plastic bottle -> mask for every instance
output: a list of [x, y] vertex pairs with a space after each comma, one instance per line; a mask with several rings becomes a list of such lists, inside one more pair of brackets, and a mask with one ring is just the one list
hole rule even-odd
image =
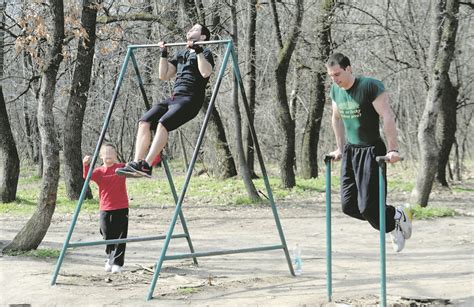
[[293, 262], [295, 275], [301, 275], [302, 271], [302, 264], [301, 253], [301, 249], [299, 245], [297, 243], [295, 247], [293, 250]]

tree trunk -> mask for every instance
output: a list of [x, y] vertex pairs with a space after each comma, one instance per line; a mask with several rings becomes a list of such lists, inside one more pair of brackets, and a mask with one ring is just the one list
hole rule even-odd
[[[449, 69], [454, 53], [458, 22], [457, 15], [459, 8], [459, 0], [447, 0], [445, 10], [438, 11], [434, 18], [438, 18], [438, 14], [443, 14], [441, 29], [440, 33], [438, 30], [439, 24], [434, 24], [433, 32], [437, 31], [441, 35], [439, 42], [438, 52], [430, 50], [430, 54], [435, 54], [432, 59], [434, 64], [431, 74], [431, 81], [423, 114], [418, 129], [418, 139], [420, 147], [421, 160], [418, 174], [414, 189], [411, 196], [411, 202], [419, 204], [423, 207], [427, 206], [433, 183], [438, 166], [439, 149], [437, 145], [435, 132], [437, 119], [439, 111], [443, 102], [443, 93], [446, 89]], [[439, 0], [441, 3], [445, 0]]]
[[[216, 160], [213, 167], [220, 178], [224, 179], [233, 177], [237, 175], [236, 166], [229, 147], [226, 136], [223, 123], [218, 112], [215, 106], [212, 110], [211, 115], [209, 119], [209, 131], [213, 137], [216, 141], [215, 146], [215, 150]], [[209, 104], [209, 100], [210, 99], [206, 98], [202, 109], [205, 113]]]
[[[237, 78], [234, 73], [233, 77], [234, 81], [233, 92], [233, 100], [234, 112], [235, 124], [236, 138], [235, 136], [237, 153], [239, 161], [239, 173], [243, 180], [248, 196], [254, 201], [260, 200], [260, 198], [251, 177], [251, 175], [246, 162], [242, 136], [241, 114], [240, 112], [238, 99], [239, 87]], [[237, 52], [238, 48], [238, 30], [237, 23], [236, 0], [232, 0], [231, 10], [232, 28], [234, 45], [236, 49], [236, 60], [238, 64]]]
[[19, 166], [20, 164], [18, 154], [12, 132], [4, 99], [2, 86], [0, 84], [0, 162], [0, 202], [5, 203], [15, 201], [19, 176]]
[[[257, 10], [256, 11], [257, 0], [250, 0], [249, 3], [248, 30], [247, 53], [248, 89], [247, 91], [248, 95], [248, 100], [250, 112], [250, 119], [248, 119], [253, 125], [254, 121], [256, 98], [256, 78], [257, 80], [256, 71], [256, 32]], [[255, 171], [254, 145], [249, 125], [244, 131], [244, 140], [245, 144], [247, 165], [252, 178], [257, 178]]]
[[281, 138], [283, 143], [283, 147], [279, 164], [281, 181], [284, 188], [290, 188], [296, 185], [294, 168], [295, 160], [295, 123], [291, 116], [289, 108], [286, 86], [287, 76], [291, 58], [296, 45], [297, 40], [299, 36], [303, 17], [303, 0], [296, 0], [295, 17], [294, 23], [290, 31], [287, 41], [283, 44], [278, 15], [275, 0], [271, 0], [271, 5], [276, 34], [279, 50], [277, 66], [274, 72], [277, 89], [277, 120], [282, 134]]
[[43, 69], [38, 112], [38, 123], [42, 142], [43, 166], [42, 182], [36, 210], [26, 224], [15, 237], [3, 250], [27, 250], [36, 249], [42, 241], [49, 227], [55, 209], [59, 176], [59, 148], [54, 121], [53, 110], [56, 82], [57, 74], [59, 66], [63, 58], [62, 53], [62, 47], [64, 39], [64, 21], [63, 0], [49, 0], [49, 9], [52, 15], [51, 22], [52, 24], [50, 36], [51, 38], [50, 45], [46, 46], [45, 65]]
[[439, 183], [443, 186], [448, 187], [448, 182], [446, 176], [446, 172], [448, 165], [451, 149], [455, 141], [455, 136], [457, 128], [457, 117], [456, 119], [458, 89], [452, 84], [448, 75], [445, 91], [443, 93], [443, 103], [442, 101], [439, 117], [439, 130], [441, 141], [440, 139], [439, 161], [436, 178]]
[[[0, 162], [0, 202], [6, 203], [14, 201], [16, 198], [19, 174], [19, 158], [14, 138], [12, 133], [4, 98], [2, 85], [0, 83]], [[4, 32], [0, 30], [0, 80], [3, 79], [4, 51]], [[0, 3], [0, 21], [4, 24], [4, 11], [5, 5], [3, 0]]]
[[309, 112], [304, 129], [302, 143], [302, 156], [300, 170], [300, 175], [306, 179], [318, 177], [318, 161], [320, 158], [318, 152], [319, 135], [321, 126], [326, 98], [326, 92], [325, 88], [326, 78], [326, 71], [325, 62], [329, 56], [330, 50], [331, 16], [335, 5], [334, 0], [325, 0], [322, 4], [321, 12], [318, 18], [319, 22], [316, 28], [317, 37], [315, 50], [316, 52], [315, 66], [310, 87]]
[[[97, 8], [95, 0], [83, 0], [81, 23], [87, 33], [88, 37], [79, 39], [76, 61], [66, 114], [64, 129], [63, 151], [64, 155], [64, 178], [67, 195], [70, 200], [75, 200], [79, 199], [84, 183], [82, 173], [82, 152], [81, 148], [82, 140], [82, 131], [84, 115], [86, 107], [94, 55], [96, 35], [96, 26]], [[89, 188], [86, 198], [92, 198], [92, 194]]]

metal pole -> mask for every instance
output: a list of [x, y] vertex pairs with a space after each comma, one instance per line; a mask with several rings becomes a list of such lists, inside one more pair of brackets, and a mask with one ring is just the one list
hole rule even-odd
[[173, 217], [169, 227], [168, 233], [163, 245], [160, 257], [156, 264], [156, 267], [148, 293], [147, 300], [151, 300], [153, 297], [153, 292], [165, 257], [178, 215], [181, 209], [184, 198], [193, 170], [199, 151], [212, 111], [217, 95], [225, 70], [229, 57], [232, 46], [231, 42], [229, 41], [218, 76], [212, 95], [198, 138], [193, 154], [179, 199], [178, 199]]
[[245, 92], [245, 88], [242, 80], [240, 71], [234, 49], [231, 48], [233, 63], [234, 74], [235, 74], [240, 87], [243, 103], [246, 113], [248, 120], [249, 126], [254, 144], [255, 151], [257, 155], [259, 162], [268, 196], [271, 206], [273, 215], [283, 248], [284, 252], [289, 268], [291, 275], [295, 276], [295, 275], [291, 259], [286, 242], [282, 227], [280, 221], [277, 209], [275, 203], [264, 163], [263, 158], [256, 135], [255, 129], [251, 120], [250, 114], [250, 110]]
[[385, 156], [376, 157], [379, 167], [379, 218], [380, 228], [380, 265], [381, 273], [380, 271], [381, 285], [381, 289], [380, 306], [385, 307], [387, 303], [386, 298], [386, 260], [385, 237], [386, 227], [385, 204], [385, 198], [386, 190], [384, 177], [385, 173]]
[[326, 278], [328, 302], [332, 302], [332, 256], [331, 223], [331, 161], [334, 157], [329, 155], [325, 155], [324, 159], [326, 166], [326, 268], [327, 274]]
[[131, 52], [131, 58], [132, 62], [136, 75], [139, 87], [145, 103], [146, 108], [147, 112], [151, 107], [151, 106], [148, 99], [141, 76], [139, 70], [137, 61], [133, 52]]
[[[194, 42], [195, 45], [204, 45], [219, 44], [223, 44], [223, 43], [227, 44], [233, 41], [229, 40], [213, 40], [211, 41], [202, 41]], [[142, 44], [138, 45], [129, 45], [128, 48], [157, 48], [161, 47], [157, 44]], [[176, 43], [166, 43], [165, 46], [167, 47], [186, 46], [188, 42], [180, 42]]]
[[55, 285], [60, 268], [66, 253], [76, 222], [87, 192], [90, 180], [100, 149], [102, 143], [105, 137], [106, 132], [110, 121], [111, 115], [115, 105], [121, 85], [132, 51], [129, 47], [122, 66], [120, 72], [109, 108], [106, 116], [100, 136], [94, 152], [89, 171], [87, 175], [78, 201], [76, 207], [72, 220], [72, 222], [70, 226], [64, 243], [59, 257], [54, 271], [52, 280], [50, 285]]
[[[168, 165], [166, 157], [162, 156], [162, 160], [163, 164], [168, 180], [175, 204], [178, 202], [178, 197], [174, 183], [172, 177], [171, 172]], [[189, 232], [187, 226], [182, 210], [180, 210], [179, 215], [179, 216], [183, 230], [185, 233], [189, 248], [191, 253], [195, 252]], [[195, 265], [198, 265], [197, 258], [193, 256], [193, 261]], [[172, 238], [174, 237], [173, 235]]]

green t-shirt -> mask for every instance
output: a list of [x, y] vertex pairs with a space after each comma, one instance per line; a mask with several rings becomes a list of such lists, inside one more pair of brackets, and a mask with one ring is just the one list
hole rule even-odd
[[353, 85], [350, 89], [345, 90], [336, 84], [332, 84], [330, 94], [331, 98], [336, 104], [344, 124], [346, 139], [347, 143], [358, 145], [374, 145], [381, 139], [379, 131], [379, 116], [373, 105], [375, 99], [384, 92], [384, 86], [382, 82], [378, 80], [361, 76], [357, 76]]

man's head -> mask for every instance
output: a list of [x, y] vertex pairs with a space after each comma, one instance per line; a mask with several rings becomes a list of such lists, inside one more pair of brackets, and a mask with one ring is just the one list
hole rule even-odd
[[208, 41], [210, 38], [210, 32], [208, 28], [201, 24], [197, 23], [188, 31], [187, 36], [187, 40], [190, 41]]
[[117, 160], [117, 153], [114, 145], [110, 144], [111, 143], [106, 143], [101, 146], [100, 153], [100, 157], [102, 160], [104, 165], [108, 167], [112, 166]]
[[352, 85], [354, 80], [352, 73], [352, 69], [351, 64], [349, 58], [341, 53], [333, 53], [329, 58], [326, 63], [327, 70], [328, 74], [334, 83], [335, 83], [340, 87], [345, 89], [349, 89]]

